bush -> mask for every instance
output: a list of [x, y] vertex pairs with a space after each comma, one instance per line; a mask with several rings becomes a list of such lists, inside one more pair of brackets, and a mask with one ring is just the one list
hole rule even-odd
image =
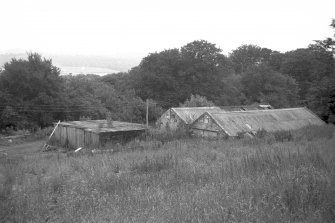
[[47, 137], [49, 137], [52, 132], [54, 128], [55, 127], [49, 127], [45, 128], [39, 129], [35, 132], [34, 131], [33, 137], [36, 139], [43, 139]]
[[271, 134], [273, 134], [276, 141], [279, 142], [292, 141], [293, 139], [293, 137], [291, 131], [278, 131], [273, 133]]
[[257, 138], [263, 138], [267, 136], [268, 134], [268, 132], [266, 130], [262, 129], [260, 130], [258, 130], [255, 135]]
[[183, 128], [179, 128], [175, 130], [169, 130], [154, 128], [150, 128], [142, 137], [142, 139], [153, 141], [152, 140], [160, 141], [163, 143], [170, 141], [181, 139], [183, 139], [190, 138], [190, 134], [188, 130]]

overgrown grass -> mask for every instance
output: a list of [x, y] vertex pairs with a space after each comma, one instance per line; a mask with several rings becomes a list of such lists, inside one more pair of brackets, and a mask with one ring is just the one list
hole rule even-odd
[[15, 138], [9, 139], [11, 138], [3, 138], [9, 135], [0, 135], [0, 146], [10, 146], [16, 144], [21, 144], [27, 142], [33, 142], [33, 141], [46, 139], [51, 133], [54, 127], [46, 127], [48, 128], [38, 129], [34, 132], [33, 133], [26, 130], [13, 131], [9, 132], [8, 132], [10, 136], [17, 136], [22, 135], [22, 137]]
[[306, 133], [291, 132], [292, 138], [283, 140], [272, 135], [252, 139], [232, 140], [210, 140], [183, 138], [166, 140], [165, 136], [153, 137], [145, 141], [133, 141], [123, 146], [119, 145], [120, 149], [118, 153], [89, 154], [74, 156], [52, 153], [39, 153], [23, 157], [2, 157], [0, 161], [0, 218], [4, 222], [335, 222], [335, 157], [333, 129], [326, 127], [310, 135], [310, 128]]

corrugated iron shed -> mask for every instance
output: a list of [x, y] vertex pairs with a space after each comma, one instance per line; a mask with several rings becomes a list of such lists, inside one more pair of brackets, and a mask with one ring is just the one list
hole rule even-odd
[[204, 113], [207, 112], [222, 112], [222, 110], [218, 107], [173, 107], [175, 108], [171, 108], [186, 124], [190, 124], [198, 118]]
[[55, 138], [61, 146], [72, 148], [87, 147], [97, 148], [109, 141], [115, 141], [129, 139], [135, 137], [142, 132], [144, 132], [146, 128], [144, 125], [140, 124], [124, 122], [114, 121], [112, 123], [108, 123], [107, 120], [88, 120], [82, 121], [61, 122], [56, 129], [54, 136]]
[[238, 133], [245, 132], [255, 131], [264, 129], [265, 131], [272, 132], [284, 130], [294, 130], [310, 125], [323, 125], [324, 123], [321, 119], [308, 109], [304, 107], [298, 108], [279, 109], [265, 110], [244, 111], [236, 112], [208, 112], [204, 114], [212, 117], [212, 118], [222, 129], [225, 132], [230, 136], [237, 136]]

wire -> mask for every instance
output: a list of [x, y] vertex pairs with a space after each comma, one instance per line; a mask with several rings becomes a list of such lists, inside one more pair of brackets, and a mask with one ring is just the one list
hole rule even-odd
[[134, 107], [134, 105], [128, 104], [116, 105], [112, 106], [108, 105], [107, 106], [103, 105], [69, 105], [65, 106], [55, 105], [1, 105], [0, 103], [0, 108], [12, 107], [13, 108], [24, 109], [34, 107], [32, 108], [50, 109], [48, 108], [55, 109], [66, 109], [70, 108], [81, 109], [92, 108], [96, 108], [100, 106], [112, 108], [115, 107]]
[[2, 110], [9, 106], [16, 112], [39, 113], [44, 113], [42, 112], [51, 113], [74, 113], [95, 112], [101, 112], [98, 110], [103, 109], [111, 109], [116, 107], [120, 108], [129, 109], [135, 108], [135, 106], [130, 104], [119, 105], [113, 106], [107, 106], [99, 105], [95, 106], [89, 105], [90, 106], [84, 105], [79, 105], [71, 106], [73, 105], [65, 106], [43, 105], [14, 105], [10, 104], [4, 105], [5, 104], [0, 104], [0, 110]]

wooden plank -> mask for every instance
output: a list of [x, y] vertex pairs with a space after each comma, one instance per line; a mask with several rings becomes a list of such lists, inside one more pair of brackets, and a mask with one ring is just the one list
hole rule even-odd
[[59, 120], [55, 127], [50, 135], [48, 140], [50, 140], [54, 133], [60, 123], [60, 120]]
[[81, 147], [85, 147], [84, 134], [84, 130], [82, 129], [77, 129], [75, 130], [76, 138], [76, 146], [77, 148]]

